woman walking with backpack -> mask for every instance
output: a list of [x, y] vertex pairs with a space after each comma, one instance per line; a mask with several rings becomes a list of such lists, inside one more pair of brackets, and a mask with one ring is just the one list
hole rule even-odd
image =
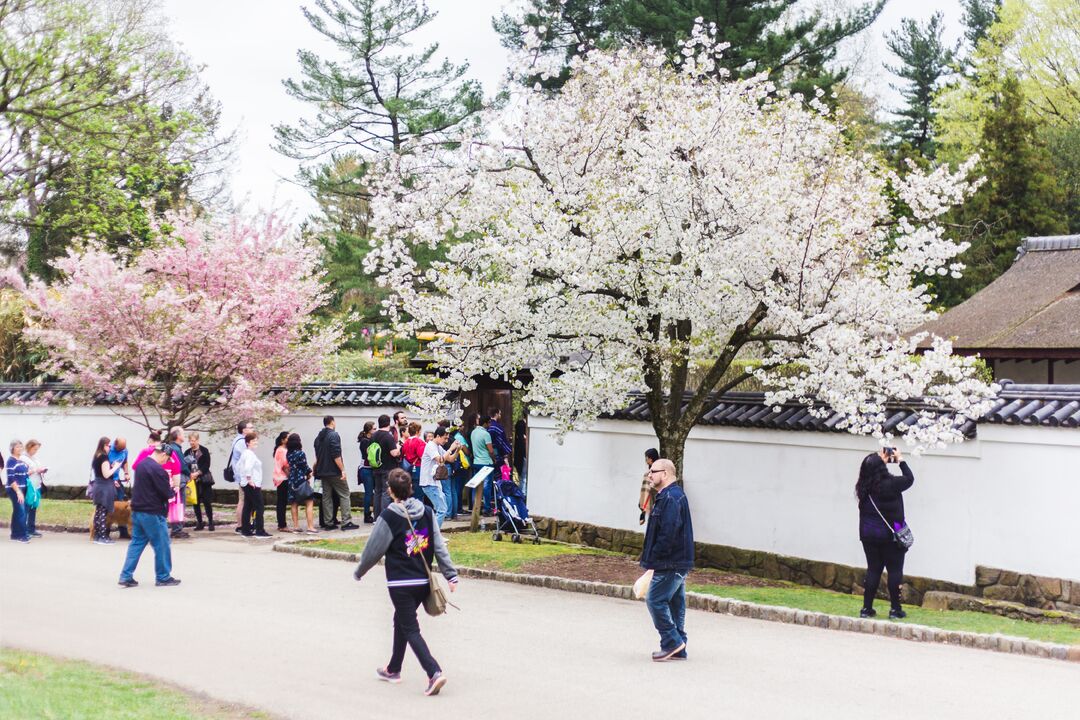
[[428, 596], [430, 589], [429, 572], [432, 562], [437, 560], [439, 570], [449, 583], [451, 593], [456, 589], [457, 574], [431, 510], [413, 496], [413, 485], [408, 472], [397, 467], [389, 473], [387, 481], [391, 503], [379, 516], [366, 543], [354, 576], [358, 581], [385, 556], [385, 570], [390, 598], [395, 610], [393, 622], [394, 631], [392, 652], [389, 663], [376, 671], [378, 679], [391, 683], [401, 683], [401, 671], [406, 645], [410, 646], [428, 677], [425, 695], [437, 695], [446, 683], [446, 678], [421, 635], [416, 610]]
[[[892, 620], [907, 617], [901, 606], [901, 590], [906, 549], [897, 543], [894, 532], [907, 527], [902, 493], [913, 485], [915, 477], [897, 449], [885, 447], [878, 452], [867, 455], [862, 462], [856, 488], [860, 514], [860, 536], [867, 562], [867, 571], [864, 582], [864, 604], [859, 616], [866, 618], [877, 616], [872, 604], [880, 585], [882, 570], [887, 569], [891, 607], [889, 616]], [[902, 476], [896, 476], [888, 471], [887, 463], [898, 463]]]

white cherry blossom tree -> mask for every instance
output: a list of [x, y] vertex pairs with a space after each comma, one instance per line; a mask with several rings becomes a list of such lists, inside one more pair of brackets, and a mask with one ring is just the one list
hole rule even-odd
[[[965, 247], [944, 238], [936, 219], [973, 189], [968, 165], [897, 176], [845, 143], [841, 123], [814, 100], [785, 96], [764, 79], [715, 80], [716, 46], [700, 27], [676, 66], [653, 48], [591, 53], [574, 61], [571, 78], [558, 94], [526, 90], [453, 145], [417, 145], [386, 160], [374, 182], [375, 241], [367, 265], [393, 293], [386, 310], [404, 330], [435, 328], [452, 337], [431, 347], [435, 364], [451, 387], [471, 388], [474, 376], [512, 377], [524, 367], [532, 372], [525, 399], [569, 430], [626, 405], [628, 392], [645, 392], [661, 451], [681, 468], [685, 439], [709, 406], [710, 396], [731, 389], [754, 373], [773, 387], [767, 402], [801, 401], [844, 416], [842, 426], [852, 433], [882, 436], [889, 403], [905, 403], [922, 410], [918, 423], [897, 430], [916, 448], [964, 439], [959, 425], [985, 411], [994, 390], [977, 378], [972, 359], [953, 356], [948, 342], [938, 339], [921, 357], [913, 354], [924, 335], [909, 332], [932, 317], [925, 277], [963, 270], [955, 258]], [[414, 253], [422, 246], [445, 246], [446, 260], [419, 272]], [[748, 351], [763, 359], [760, 369], [732, 374], [732, 361]], [[706, 365], [703, 381], [691, 392], [688, 377], [692, 365]], [[897, 222], [890, 204], [909, 208]]]

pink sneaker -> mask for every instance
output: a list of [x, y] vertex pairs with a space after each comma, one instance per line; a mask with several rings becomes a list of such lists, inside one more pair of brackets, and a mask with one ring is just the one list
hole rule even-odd
[[389, 672], [384, 668], [378, 668], [376, 671], [378, 679], [389, 683], [396, 684], [401, 682], [401, 676], [400, 672], [394, 673]]

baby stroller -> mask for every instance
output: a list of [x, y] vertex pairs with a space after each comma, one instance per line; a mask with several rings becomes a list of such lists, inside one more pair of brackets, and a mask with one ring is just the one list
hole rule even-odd
[[541, 544], [540, 536], [533, 521], [529, 516], [524, 496], [518, 486], [511, 480], [500, 480], [495, 482], [493, 487], [496, 510], [497, 526], [493, 536], [493, 541], [500, 541], [504, 532], [511, 534], [512, 543], [522, 543], [521, 533], [531, 531], [533, 544]]

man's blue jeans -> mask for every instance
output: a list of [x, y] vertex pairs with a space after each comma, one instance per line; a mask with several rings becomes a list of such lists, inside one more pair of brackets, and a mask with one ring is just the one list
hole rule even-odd
[[438, 481], [442, 488], [444, 496], [446, 499], [447, 509], [446, 513], [448, 517], [453, 517], [457, 515], [459, 510], [458, 504], [459, 500], [453, 496], [453, 480], [449, 479]]
[[171, 551], [168, 525], [164, 516], [140, 512], [132, 512], [133, 531], [123, 568], [120, 575], [120, 581], [131, 580], [142, 553], [148, 543], [152, 546], [155, 558], [155, 575], [157, 581], [163, 581], [171, 577]]
[[684, 628], [686, 604], [685, 595], [685, 582], [687, 571], [658, 571], [654, 573], [646, 599], [647, 605], [655, 627], [660, 635], [662, 650], [671, 650], [688, 641]]
[[26, 521], [27, 519], [27, 509], [24, 502], [20, 503], [16, 494], [15, 490], [9, 487], [7, 491], [8, 496], [12, 504], [12, 514], [10, 526], [10, 537], [14, 540], [21, 540], [29, 537]]
[[433, 506], [437, 525], [441, 528], [445, 517], [447, 513], [447, 503], [440, 483], [433, 485], [420, 486], [424, 492], [431, 501]]

